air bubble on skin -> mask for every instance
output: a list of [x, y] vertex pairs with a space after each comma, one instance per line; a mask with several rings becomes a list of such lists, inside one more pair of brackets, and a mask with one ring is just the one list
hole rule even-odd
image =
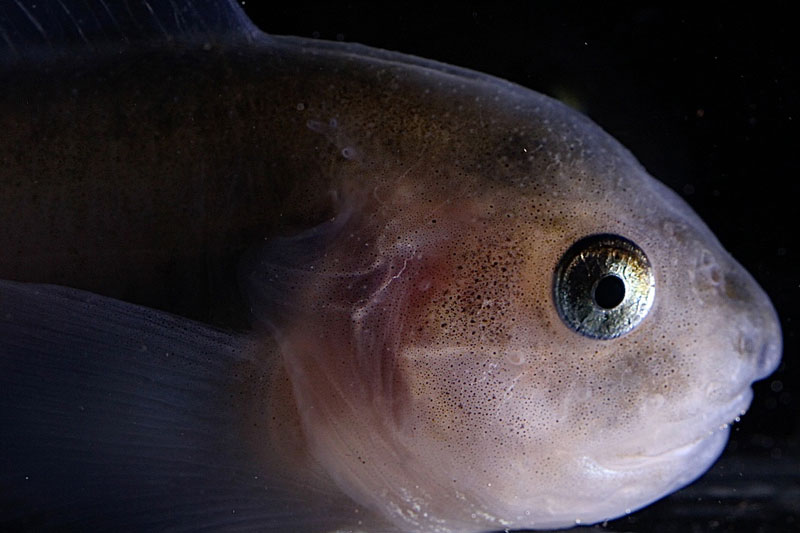
[[307, 120], [306, 125], [311, 130], [324, 135], [332, 140], [335, 133], [338, 128], [338, 121], [336, 118], [332, 118], [325, 122], [320, 120], [312, 119]]
[[526, 356], [524, 352], [520, 350], [510, 350], [505, 352], [505, 358], [510, 364], [515, 365], [523, 365], [526, 361]]
[[[363, 155], [353, 144], [352, 140], [339, 127], [338, 119], [332, 118], [326, 121], [315, 119], [310, 119], [306, 121], [307, 128], [314, 132], [322, 135], [334, 146], [338, 148], [341, 156], [348, 160], [353, 160], [360, 159]], [[298, 104], [298, 110], [300, 105], [305, 104]]]
[[326, 129], [324, 124], [317, 120], [310, 119], [305, 123], [309, 129], [318, 133], [326, 133]]

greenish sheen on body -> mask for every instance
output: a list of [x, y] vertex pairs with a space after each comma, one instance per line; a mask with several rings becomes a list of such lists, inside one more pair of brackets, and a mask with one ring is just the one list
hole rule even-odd
[[376, 531], [457, 532], [556, 528], [595, 523], [630, 513], [695, 480], [717, 459], [728, 438], [729, 426], [751, 404], [751, 383], [770, 374], [780, 361], [781, 335], [773, 307], [765, 294], [682, 199], [647, 174], [631, 154], [590, 120], [549, 97], [487, 75], [366, 46], [264, 35], [252, 26], [235, 3], [215, 0], [115, 4], [100, 0], [43, 7], [31, 2], [0, 3], [0, 188], [0, 356], [0, 523], [10, 527], [136, 530]]

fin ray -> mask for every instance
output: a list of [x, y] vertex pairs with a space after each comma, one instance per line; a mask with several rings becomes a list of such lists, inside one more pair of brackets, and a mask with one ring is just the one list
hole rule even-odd
[[338, 516], [340, 524], [354, 508], [339, 493], [274, 473], [253, 451], [264, 435], [248, 427], [261, 407], [251, 403], [261, 399], [270, 369], [256, 350], [265, 348], [248, 337], [235, 336], [182, 318], [73, 289], [0, 281], [0, 529], [56, 528], [134, 530], [150, 529], [197, 530], [202, 528], [264, 531], [300, 528], [309, 531], [327, 530]]
[[252, 40], [261, 34], [234, 0], [174, 0], [164, 1], [60, 0], [53, 2], [34, 0], [15, 0], [0, 4], [0, 57], [7, 61], [12, 58], [17, 60], [40, 56], [43, 50], [55, 53], [64, 48], [110, 46], [124, 47], [139, 42], [177, 41], [196, 42], [226, 38]]

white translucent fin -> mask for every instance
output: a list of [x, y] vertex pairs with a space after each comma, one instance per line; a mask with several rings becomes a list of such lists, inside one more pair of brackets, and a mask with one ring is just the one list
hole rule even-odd
[[253, 436], [265, 435], [258, 417], [264, 405], [250, 405], [267, 397], [269, 363], [260, 363], [264, 346], [181, 318], [73, 289], [1, 281], [0, 286], [0, 529], [116, 530], [185, 530], [328, 531], [347, 523], [358, 528], [356, 508], [324, 486], [313, 484], [313, 476], [291, 476], [292, 465], [281, 465], [289, 475], [273, 476], [263, 466], [272, 459], [260, 457]]
[[51, 1], [29, 0], [14, 0], [0, 3], [0, 60], [5, 61], [34, 59], [48, 53], [52, 55], [64, 54], [69, 49], [78, 47], [89, 48], [123, 48], [144, 43], [171, 42], [196, 43], [211, 43], [223, 40], [251, 40], [264, 37], [234, 0], [67, 0]]

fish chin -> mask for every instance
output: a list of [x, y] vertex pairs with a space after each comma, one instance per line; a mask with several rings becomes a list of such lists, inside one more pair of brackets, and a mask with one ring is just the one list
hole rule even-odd
[[[638, 457], [642, 458], [651, 457], [655, 458], [666, 457], [681, 450], [687, 449], [721, 430], [725, 429], [745, 413], [752, 399], [752, 390], [748, 385], [724, 402], [706, 402], [702, 410], [686, 410], [687, 415], [671, 420], [662, 419], [655, 414], [648, 415], [646, 411], [638, 423], [642, 430], [636, 435], [626, 435], [624, 443], [615, 441], [609, 445], [617, 452], [613, 455], [624, 460]], [[610, 453], [607, 460], [615, 462]], [[689, 402], [696, 405], [699, 402]]]
[[618, 517], [622, 507], [627, 514], [643, 507], [687, 485], [705, 473], [721, 454], [727, 442], [730, 429], [724, 426], [695, 440], [655, 455], [635, 455], [606, 458], [596, 461], [588, 457], [582, 458], [582, 466], [594, 485], [602, 484], [616, 489], [603, 492], [591, 491], [588, 497], [571, 497], [567, 494], [559, 501], [566, 502], [558, 514], [569, 520], [575, 514], [573, 509], [582, 509], [581, 513], [573, 518], [574, 522], [589, 524]]
[[650, 504], [691, 483], [702, 475], [720, 456], [726, 444], [730, 429], [725, 425], [692, 440], [655, 454], [634, 454], [622, 455], [615, 453], [604, 455], [600, 449], [574, 458], [562, 465], [563, 477], [544, 490], [540, 487], [507, 487], [504, 493], [493, 492], [490, 486], [483, 493], [476, 491], [473, 496], [491, 507], [497, 515], [508, 518], [512, 528], [532, 528], [539, 529], [568, 527], [574, 525], [589, 525], [629, 514]]
[[566, 503], [557, 510], [550, 508], [554, 515], [569, 521], [577, 508], [583, 511], [573, 521], [580, 523], [593, 523], [619, 516], [621, 507], [627, 514], [643, 507], [691, 483], [705, 473], [723, 452], [728, 439], [731, 424], [737, 417], [745, 412], [752, 398], [752, 390], [748, 387], [730, 400], [727, 407], [711, 410], [716, 414], [710, 419], [706, 412], [691, 418], [648, 431], [641, 431], [642, 439], [629, 439], [628, 449], [647, 450], [640, 452], [620, 452], [619, 443], [610, 445], [610, 454], [599, 450], [579, 458], [579, 468], [583, 475], [578, 487], [559, 496], [558, 501]]

